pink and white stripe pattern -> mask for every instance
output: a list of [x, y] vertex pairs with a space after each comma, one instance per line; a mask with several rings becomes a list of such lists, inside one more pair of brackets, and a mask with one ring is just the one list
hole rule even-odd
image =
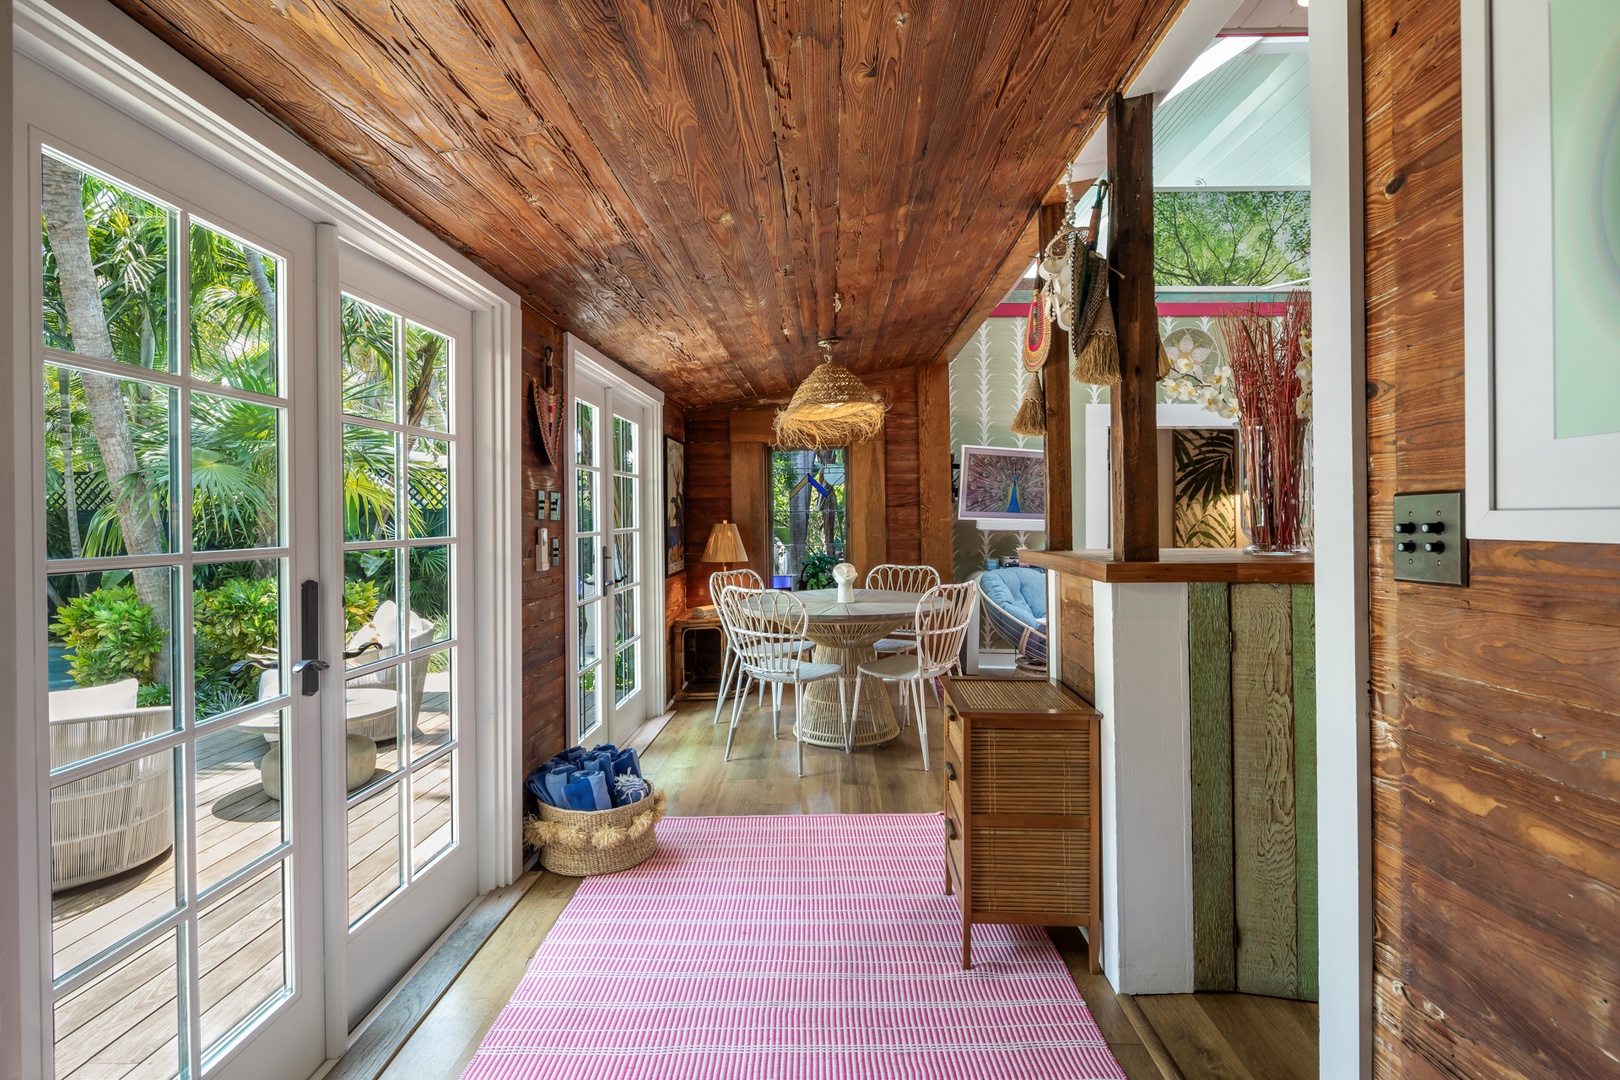
[[1057, 952], [1039, 927], [975, 926], [973, 971], [960, 969], [960, 919], [955, 899], [943, 894], [942, 824], [940, 815], [814, 815], [666, 819], [657, 827], [659, 851], [636, 869], [586, 880], [545, 940], [524, 978], [464, 1074], [465, 1080], [1094, 1080], [1124, 1078]]

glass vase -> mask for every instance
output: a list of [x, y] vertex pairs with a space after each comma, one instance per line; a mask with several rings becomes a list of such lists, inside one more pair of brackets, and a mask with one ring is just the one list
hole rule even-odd
[[1242, 529], [1249, 542], [1244, 553], [1263, 555], [1290, 555], [1310, 552], [1312, 543], [1311, 436], [1309, 421], [1289, 417], [1257, 421], [1240, 418], [1237, 435], [1239, 500]]

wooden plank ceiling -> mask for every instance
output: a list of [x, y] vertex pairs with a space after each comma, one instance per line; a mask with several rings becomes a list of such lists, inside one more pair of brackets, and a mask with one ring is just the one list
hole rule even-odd
[[839, 356], [860, 371], [934, 362], [1016, 245], [1035, 207], [1090, 130], [1108, 94], [1144, 58], [1183, 0], [226, 0], [114, 0], [141, 23], [511, 285], [548, 315], [626, 363], [686, 407], [788, 393], [816, 362], [814, 341], [832, 332], [845, 339]]

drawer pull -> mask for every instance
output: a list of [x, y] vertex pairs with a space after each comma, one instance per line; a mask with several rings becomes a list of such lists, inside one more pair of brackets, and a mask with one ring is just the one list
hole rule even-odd
[[957, 780], [957, 774], [953, 762], [947, 761], [944, 766], [946, 775], [948, 780], [953, 782]]
[[955, 840], [959, 837], [955, 821], [947, 817], [945, 820], [945, 826], [948, 839]]

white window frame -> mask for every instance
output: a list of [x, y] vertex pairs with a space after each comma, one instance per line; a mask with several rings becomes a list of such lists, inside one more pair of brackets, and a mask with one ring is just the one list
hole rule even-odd
[[[663, 439], [664, 393], [573, 334], [566, 334], [564, 351], [568, 431], [573, 432], [573, 390], [581, 374], [609, 388], [609, 399], [599, 421], [611, 433], [612, 399], [617, 395], [644, 407], [647, 416], [641, 444], [642, 463], [639, 543], [637, 555], [641, 587], [645, 590], [646, 619], [641, 628], [641, 673], [648, 696], [650, 718], [667, 710], [666, 580], [662, 526], [664, 498]], [[570, 495], [565, 515], [564, 556], [566, 615], [567, 743], [573, 746], [579, 742], [579, 700], [576, 683], [579, 657], [574, 584], [577, 579], [577, 530], [572, 505], [573, 450], [571, 434], [567, 461], [559, 465], [559, 482]], [[611, 499], [612, 462], [602, 462], [603, 485], [597, 495], [599, 515]], [[612, 655], [601, 657], [602, 670], [611, 671]], [[602, 614], [612, 617], [605, 606]]]
[[[0, 0], [6, 34], [0, 103], [11, 118], [4, 193], [10, 211], [2, 227], [14, 269], [29, 266], [38, 238], [37, 209], [28, 204], [26, 124], [17, 122], [9, 69], [15, 54], [27, 57], [93, 93], [126, 115], [319, 223], [316, 275], [329, 331], [337, 320], [337, 241], [341, 239], [466, 305], [473, 313], [472, 341], [464, 359], [472, 374], [471, 427], [462, 450], [473, 455], [470, 511], [482, 526], [462, 555], [470, 561], [479, 652], [463, 675], [476, 686], [473, 712], [462, 721], [478, 725], [477, 787], [471, 807], [478, 835], [478, 887], [481, 892], [511, 883], [521, 870], [521, 470], [521, 306], [517, 295], [109, 4], [97, 0]], [[43, 531], [34, 497], [32, 406], [38, 389], [31, 362], [38, 319], [31, 316], [29, 274], [14, 271], [7, 299], [12, 358], [8, 400], [13, 421], [1, 472], [0, 495], [12, 511], [9, 542], [0, 549], [0, 662], [0, 709], [9, 717], [43, 717], [37, 614]], [[49, 1016], [32, 988], [49, 947], [37, 936], [41, 891], [36, 843], [44, 794], [34, 767], [43, 749], [43, 724], [0, 723], [10, 827], [0, 834], [0, 974], [15, 993], [0, 996], [0, 1028], [25, 1035], [0, 1048], [0, 1074], [44, 1075], [52, 1059]], [[326, 1057], [338, 1057], [347, 1047], [342, 964], [328, 963]], [[342, 930], [326, 951], [341, 956]], [[326, 765], [342, 770], [342, 754]]]

